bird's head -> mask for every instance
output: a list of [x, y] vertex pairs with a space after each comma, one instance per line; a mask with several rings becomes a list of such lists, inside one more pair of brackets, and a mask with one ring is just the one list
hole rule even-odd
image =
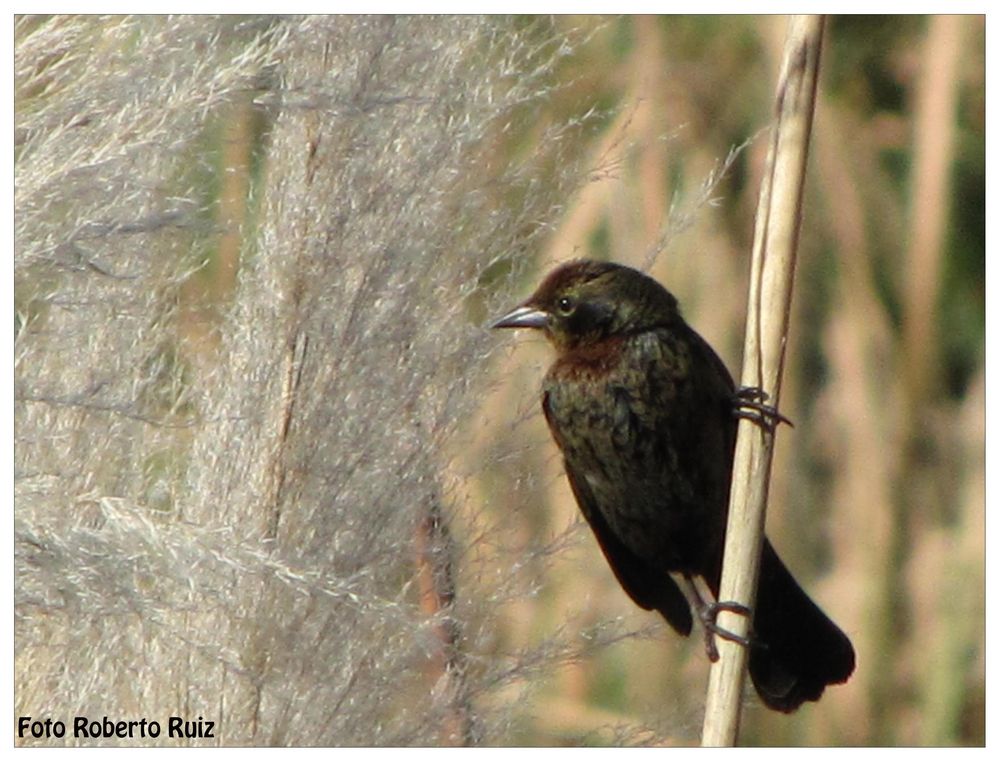
[[669, 326], [680, 319], [676, 299], [656, 281], [637, 270], [617, 264], [587, 260], [575, 260], [559, 266], [548, 275], [533, 294], [513, 310], [491, 324], [491, 328], [531, 328], [543, 330], [558, 351], [564, 351], [597, 343], [608, 338], [638, 333], [658, 326]]

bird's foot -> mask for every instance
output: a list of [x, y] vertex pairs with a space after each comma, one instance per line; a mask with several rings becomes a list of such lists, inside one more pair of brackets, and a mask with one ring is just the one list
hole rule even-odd
[[758, 387], [740, 387], [733, 396], [733, 414], [738, 418], [742, 418], [755, 423], [770, 433], [774, 431], [781, 422], [793, 426], [792, 422], [778, 411], [776, 407], [765, 404], [769, 396], [764, 390]]
[[698, 608], [697, 612], [703, 628], [707, 656], [711, 662], [718, 661], [719, 655], [715, 640], [716, 636], [736, 643], [745, 647], [750, 647], [752, 643], [750, 638], [736, 634], [719, 626], [716, 620], [720, 611], [727, 611], [748, 617], [752, 617], [752, 612], [750, 608], [734, 601], [719, 601], [715, 602], [707, 602]]

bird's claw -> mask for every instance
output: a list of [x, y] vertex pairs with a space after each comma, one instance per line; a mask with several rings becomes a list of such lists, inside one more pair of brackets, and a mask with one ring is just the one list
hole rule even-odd
[[715, 636], [725, 639], [748, 648], [752, 645], [752, 640], [748, 637], [742, 636], [719, 626], [716, 620], [720, 611], [727, 611], [749, 617], [753, 614], [749, 607], [734, 601], [718, 601], [706, 603], [698, 609], [698, 616], [703, 627], [706, 652], [710, 662], [716, 662], [720, 657], [715, 641]]
[[778, 411], [776, 407], [765, 404], [769, 396], [761, 387], [740, 387], [733, 396], [734, 408], [733, 413], [738, 418], [742, 418], [755, 423], [770, 433], [774, 431], [781, 422], [793, 426], [792, 422]]

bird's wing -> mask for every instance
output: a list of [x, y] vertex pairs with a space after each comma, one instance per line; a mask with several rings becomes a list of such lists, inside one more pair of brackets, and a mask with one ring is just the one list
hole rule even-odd
[[614, 533], [603, 516], [588, 484], [566, 462], [565, 467], [568, 480], [583, 515], [590, 526], [611, 568], [622, 587], [637, 605], [644, 609], [658, 611], [677, 632], [685, 636], [691, 633], [692, 617], [688, 602], [671, 577], [665, 572], [649, 565], [627, 548]]

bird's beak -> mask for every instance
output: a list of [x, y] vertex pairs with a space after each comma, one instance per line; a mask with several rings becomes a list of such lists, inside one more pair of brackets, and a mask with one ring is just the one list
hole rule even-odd
[[521, 305], [492, 323], [489, 328], [532, 328], [539, 329], [544, 328], [548, 325], [549, 313], [529, 305]]

